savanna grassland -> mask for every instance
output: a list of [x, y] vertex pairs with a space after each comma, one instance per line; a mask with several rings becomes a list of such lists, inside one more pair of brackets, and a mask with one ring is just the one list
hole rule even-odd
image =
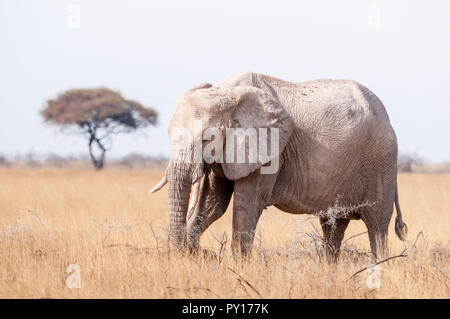
[[[399, 195], [404, 218], [409, 228], [408, 241], [402, 242], [394, 234], [393, 219], [390, 226], [389, 243], [391, 256], [405, 255], [381, 264], [380, 288], [368, 288], [367, 281], [373, 272], [363, 271], [351, 278], [353, 274], [369, 265], [369, 245], [363, 221], [352, 221], [347, 231], [340, 259], [336, 265], [329, 265], [321, 256], [322, 252], [319, 223], [316, 217], [291, 215], [272, 208], [265, 210], [259, 222], [252, 258], [244, 262], [232, 258], [230, 246], [231, 228], [231, 209], [203, 235], [201, 245], [209, 251], [196, 257], [181, 255], [169, 250], [167, 244], [167, 188], [150, 196], [147, 191], [162, 177], [163, 170], [126, 170], [110, 168], [97, 172], [88, 169], [24, 168], [0, 168], [0, 297], [7, 298], [285, 298], [450, 298], [450, 174], [399, 174]], [[66, 268], [72, 263], [80, 267], [81, 288], [68, 288]]]

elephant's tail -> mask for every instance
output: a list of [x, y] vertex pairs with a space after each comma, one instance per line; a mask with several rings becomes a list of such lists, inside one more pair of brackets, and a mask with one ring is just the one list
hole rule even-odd
[[397, 183], [396, 181], [395, 198], [395, 207], [397, 212], [397, 216], [395, 222], [395, 231], [397, 235], [402, 241], [406, 239], [406, 236], [408, 232], [408, 229], [406, 223], [404, 223], [399, 203], [398, 188]]

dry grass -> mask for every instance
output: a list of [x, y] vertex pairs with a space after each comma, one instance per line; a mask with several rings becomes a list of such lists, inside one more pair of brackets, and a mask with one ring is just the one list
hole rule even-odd
[[[347, 232], [343, 253], [337, 265], [329, 265], [320, 258], [321, 251], [317, 218], [290, 215], [271, 208], [264, 212], [259, 223], [253, 258], [244, 264], [231, 258], [228, 239], [231, 233], [231, 217], [230, 210], [206, 232], [202, 239], [202, 247], [214, 251], [217, 256], [183, 257], [167, 250], [166, 234], [167, 220], [167, 188], [151, 196], [146, 193], [163, 174], [159, 171], [132, 171], [109, 169], [99, 173], [87, 170], [0, 168], [0, 297], [13, 298], [72, 297], [101, 298], [213, 298], [217, 297], [318, 298], [450, 298], [449, 262], [450, 252], [450, 175], [403, 175], [399, 177], [400, 199], [405, 219], [409, 227], [409, 243], [401, 242], [394, 234], [392, 221], [389, 240], [392, 255], [398, 254], [409, 244], [408, 257], [394, 259], [381, 265], [381, 288], [369, 289], [366, 284], [368, 272], [364, 271], [350, 280], [351, 275], [369, 264], [367, 234], [351, 237], [366, 230], [361, 221], [352, 221]], [[81, 269], [81, 289], [66, 288], [66, 269], [69, 264], [78, 264]], [[418, 237], [415, 248], [412, 244], [421, 230], [424, 235]]]

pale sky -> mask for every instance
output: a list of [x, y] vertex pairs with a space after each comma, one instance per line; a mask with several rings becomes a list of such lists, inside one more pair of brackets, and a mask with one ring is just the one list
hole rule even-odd
[[[12, 156], [30, 151], [40, 154], [54, 153], [62, 155], [87, 153], [85, 142], [81, 137], [63, 135], [55, 128], [43, 125], [38, 113], [45, 101], [70, 88], [105, 86], [122, 92], [125, 97], [155, 108], [160, 113], [159, 126], [146, 130], [146, 135], [129, 135], [115, 140], [112, 156], [119, 156], [134, 152], [152, 155], [169, 155], [167, 125], [174, 111], [176, 98], [184, 91], [201, 82], [218, 83], [231, 74], [244, 71], [254, 71], [297, 82], [321, 78], [344, 78], [356, 80], [371, 89], [384, 103], [396, 132], [401, 152], [415, 152], [432, 162], [450, 161], [450, 1], [443, 0], [417, 1], [276, 1], [159, 1], [137, 0], [118, 1], [108, 0], [0, 0], [0, 154]], [[79, 26], [76, 19], [78, 7], [80, 13]]]

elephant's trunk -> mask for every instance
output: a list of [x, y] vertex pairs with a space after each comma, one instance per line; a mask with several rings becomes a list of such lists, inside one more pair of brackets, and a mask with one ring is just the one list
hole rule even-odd
[[203, 174], [203, 167], [202, 163], [182, 163], [171, 161], [166, 172], [167, 179], [169, 186], [168, 192], [169, 214], [169, 239], [174, 245], [179, 247], [186, 244], [186, 222], [190, 196], [192, 183], [196, 183]]
[[169, 169], [167, 171], [167, 176], [169, 187], [168, 191], [169, 215], [169, 239], [174, 245], [179, 247], [185, 244], [186, 234], [186, 215], [188, 207], [191, 187], [191, 171], [182, 168], [178, 165], [169, 165]]

